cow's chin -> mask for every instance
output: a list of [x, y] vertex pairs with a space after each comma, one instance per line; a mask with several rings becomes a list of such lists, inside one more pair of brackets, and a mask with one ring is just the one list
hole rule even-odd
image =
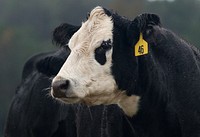
[[68, 97], [58, 98], [58, 99], [67, 104], [75, 104], [80, 103], [84, 104], [88, 106], [105, 105], [117, 104], [124, 112], [126, 115], [131, 117], [136, 114], [138, 110], [139, 102], [140, 97], [135, 95], [129, 96], [127, 96], [125, 92], [121, 91], [115, 91], [117, 92], [109, 93], [95, 94], [91, 94], [81, 98], [77, 97], [66, 98]]

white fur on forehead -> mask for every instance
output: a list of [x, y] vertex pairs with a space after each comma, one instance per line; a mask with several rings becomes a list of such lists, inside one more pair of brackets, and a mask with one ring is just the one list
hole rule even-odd
[[89, 19], [92, 19], [90, 18], [95, 19], [102, 20], [105, 15], [106, 17], [106, 15], [103, 8], [98, 6], [99, 7], [94, 8], [90, 13], [90, 15]]
[[107, 16], [107, 14], [105, 14], [104, 9], [101, 7], [96, 7], [90, 12], [90, 16], [86, 22], [83, 22], [81, 27], [72, 37], [69, 42], [69, 46], [72, 50], [75, 47], [79, 49], [80, 49], [81, 46], [81, 49], [84, 48], [84, 50], [89, 50], [90, 52], [90, 48], [94, 49], [98, 47], [102, 41], [105, 41], [109, 39], [112, 41], [113, 33], [112, 35], [113, 26], [113, 22], [111, 17]]
[[[104, 29], [105, 25], [110, 25], [108, 24], [112, 25], [112, 23], [113, 25], [112, 20], [110, 16], [109, 18], [102, 7], [97, 7], [93, 9], [90, 13], [90, 15], [87, 21], [85, 22], [89, 22], [88, 24], [86, 23], [88, 26], [89, 29], [90, 27], [90, 32], [100, 28], [103, 29]], [[110, 26], [111, 28], [113, 27], [111, 26]], [[92, 26], [89, 26], [90, 25]]]

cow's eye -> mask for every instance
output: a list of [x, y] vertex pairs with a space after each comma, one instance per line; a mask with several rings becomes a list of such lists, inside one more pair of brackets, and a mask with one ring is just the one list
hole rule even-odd
[[102, 65], [104, 65], [106, 62], [106, 51], [110, 50], [112, 46], [111, 44], [111, 40], [110, 39], [106, 41], [103, 41], [101, 45], [101, 46], [95, 49], [95, 58], [97, 61], [98, 62]]
[[106, 41], [104, 41], [102, 42], [101, 47], [106, 51], [110, 49], [111, 49], [111, 40], [110, 39]]

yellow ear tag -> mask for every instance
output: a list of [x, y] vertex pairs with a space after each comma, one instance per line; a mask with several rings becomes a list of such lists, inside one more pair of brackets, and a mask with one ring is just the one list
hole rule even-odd
[[143, 36], [141, 32], [140, 34], [139, 41], [136, 43], [135, 48], [135, 56], [139, 56], [143, 55], [148, 54], [148, 44], [143, 38]]

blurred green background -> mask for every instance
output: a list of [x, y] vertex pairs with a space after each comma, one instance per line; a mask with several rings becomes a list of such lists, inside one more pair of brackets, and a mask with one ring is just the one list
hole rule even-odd
[[200, 0], [97, 0], [57, 0], [53, 1], [45, 0], [0, 0], [0, 79], [0, 137], [3, 137], [3, 132], [10, 103], [15, 92], [15, 89], [20, 82], [23, 65], [28, 58], [37, 53], [52, 50], [57, 48], [51, 44], [52, 32], [57, 25], [66, 22], [76, 25], [80, 25], [85, 19], [86, 14], [93, 8], [98, 5], [117, 11], [121, 15], [126, 16], [130, 19], [134, 19], [136, 15], [146, 12], [156, 13], [160, 16], [163, 26], [172, 30], [193, 45], [200, 46]]

